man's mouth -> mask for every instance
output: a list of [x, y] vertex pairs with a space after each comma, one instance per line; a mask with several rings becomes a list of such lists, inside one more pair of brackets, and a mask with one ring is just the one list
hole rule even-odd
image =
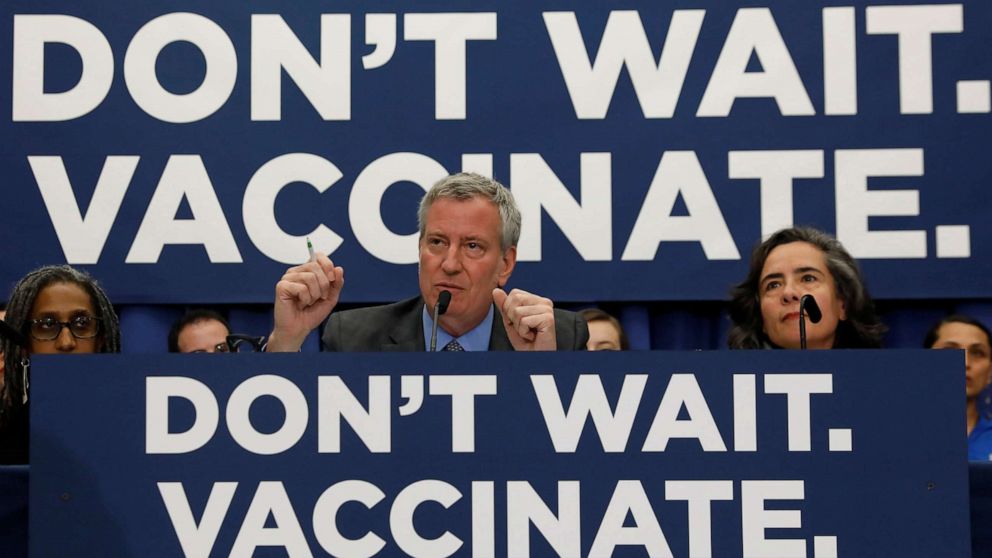
[[464, 290], [464, 288], [458, 285], [453, 284], [449, 283], [437, 283], [434, 287], [438, 290]]

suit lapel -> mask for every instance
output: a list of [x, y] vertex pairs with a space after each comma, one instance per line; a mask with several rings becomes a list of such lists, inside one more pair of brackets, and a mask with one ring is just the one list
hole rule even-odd
[[404, 308], [402, 312], [398, 314], [393, 326], [389, 334], [389, 343], [383, 345], [382, 350], [387, 351], [421, 352], [425, 350], [422, 315], [423, 303], [422, 298], [418, 297], [412, 300], [408, 308]]
[[492, 326], [492, 331], [489, 346], [489, 351], [512, 351], [514, 350], [508, 338], [503, 322], [502, 316], [498, 308], [494, 310]]
[[[423, 304], [422, 298], [418, 297], [410, 301], [410, 305], [405, 307], [397, 314], [395, 322], [389, 333], [389, 342], [382, 346], [382, 351], [395, 351], [418, 352], [425, 351], [424, 333], [422, 316]], [[499, 310], [495, 308], [489, 345], [489, 351], [514, 351], [507, 335]]]

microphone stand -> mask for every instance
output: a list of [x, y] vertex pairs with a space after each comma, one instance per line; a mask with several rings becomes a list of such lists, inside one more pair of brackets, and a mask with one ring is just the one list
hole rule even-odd
[[807, 350], [807, 343], [806, 328], [804, 308], [805, 297], [804, 296], [800, 303], [799, 327], [800, 333], [800, 345], [801, 350]]
[[821, 320], [822, 314], [814, 296], [808, 294], [802, 296], [800, 300], [799, 313], [800, 346], [801, 350], [807, 350], [806, 321], [806, 315], [808, 311], [810, 321], [815, 324]]
[[448, 291], [440, 291], [437, 302], [434, 308], [431, 339], [430, 346], [430, 352], [436, 352], [438, 320], [439, 316], [444, 314], [451, 300], [451, 293]]

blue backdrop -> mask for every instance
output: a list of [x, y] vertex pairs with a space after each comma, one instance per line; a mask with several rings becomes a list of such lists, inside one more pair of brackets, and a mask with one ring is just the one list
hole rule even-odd
[[118, 3], [13, 0], [0, 7], [7, 43], [0, 46], [0, 89], [11, 96], [0, 107], [0, 167], [9, 210], [0, 221], [0, 235], [11, 248], [0, 262], [0, 284], [9, 285], [35, 265], [64, 261], [86, 267], [104, 282], [116, 303], [262, 303], [287, 265], [306, 259], [305, 235], [348, 271], [345, 302], [391, 301], [410, 295], [416, 272], [415, 204], [422, 190], [446, 173], [468, 168], [492, 175], [511, 187], [525, 211], [524, 235], [513, 285], [562, 301], [719, 300], [744, 273], [749, 250], [764, 233], [793, 223], [812, 224], [836, 234], [861, 261], [875, 296], [888, 299], [989, 297], [992, 293], [987, 198], [991, 6], [987, 2], [817, 5], [782, 1], [605, 4], [544, 1], [465, 5], [459, 2], [213, 3], [142, 2], [123, 9]]

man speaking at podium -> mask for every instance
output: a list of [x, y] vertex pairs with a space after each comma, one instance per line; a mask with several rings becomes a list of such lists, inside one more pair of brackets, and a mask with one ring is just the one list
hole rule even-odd
[[419, 237], [419, 278], [420, 296], [393, 304], [332, 313], [344, 285], [344, 269], [319, 252], [308, 263], [288, 269], [275, 288], [275, 324], [266, 351], [298, 351], [307, 335], [330, 314], [321, 340], [325, 349], [332, 351], [423, 351], [431, 345], [434, 313], [439, 313], [436, 348], [447, 351], [493, 351], [584, 350], [589, 333], [585, 322], [575, 313], [554, 309], [551, 300], [515, 288], [507, 294], [503, 289], [513, 271], [522, 218], [510, 191], [497, 182], [477, 174], [462, 173], [449, 176], [436, 183], [421, 201], [418, 213]]

